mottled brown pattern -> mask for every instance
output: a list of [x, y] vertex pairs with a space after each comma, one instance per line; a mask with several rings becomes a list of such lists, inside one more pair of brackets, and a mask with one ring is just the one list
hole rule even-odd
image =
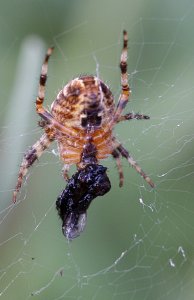
[[[58, 142], [59, 151], [61, 159], [67, 164], [76, 164], [80, 167], [84, 165], [81, 161], [81, 157], [85, 157], [83, 155], [84, 144], [86, 146], [88, 137], [92, 138], [92, 142], [96, 150], [96, 156], [97, 160], [105, 158], [112, 153], [112, 137], [111, 135], [112, 129], [108, 126], [113, 119], [114, 103], [113, 95], [107, 86], [98, 78], [94, 76], [81, 76], [70, 81], [58, 94], [56, 99], [51, 106], [51, 112], [55, 120], [59, 122], [67, 128], [72, 128], [76, 131], [79, 138], [75, 140], [74, 137], [68, 136], [60, 132], [56, 132], [56, 138]], [[83, 125], [87, 123], [87, 128]]]
[[57, 120], [65, 126], [72, 127], [82, 130], [82, 118], [87, 118], [87, 115], [101, 116], [102, 121], [101, 126], [106, 126], [106, 124], [112, 120], [114, 108], [114, 102], [112, 94], [108, 88], [101, 80], [96, 77], [92, 76], [81, 76], [80, 78], [76, 78], [67, 84], [59, 93], [56, 100], [53, 103], [51, 107], [51, 112], [55, 119]]

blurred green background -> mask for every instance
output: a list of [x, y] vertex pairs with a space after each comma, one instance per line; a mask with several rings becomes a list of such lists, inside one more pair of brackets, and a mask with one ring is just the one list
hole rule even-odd
[[[21, 0], [9, 1], [0, 2], [0, 187], [0, 211], [1, 215], [0, 240], [0, 293], [1, 299], [75, 299], [124, 299], [144, 300], [161, 299], [170, 300], [185, 299], [189, 300], [194, 298], [194, 141], [193, 124], [194, 106], [194, 1], [172, 0], [168, 1], [140, 0], [103, 1]], [[112, 183], [112, 189], [107, 195], [94, 201], [89, 209], [86, 229], [79, 238], [70, 243], [61, 234], [61, 224], [55, 208], [55, 200], [65, 186], [62, 176], [62, 165], [57, 156], [57, 145], [53, 145], [31, 169], [15, 205], [11, 203], [12, 192], [16, 182], [18, 169], [24, 152], [41, 136], [41, 129], [36, 125], [39, 119], [35, 112], [35, 101], [41, 64], [47, 47], [51, 45], [56, 47], [50, 62], [45, 106], [49, 107], [63, 85], [73, 78], [83, 73], [98, 74], [109, 85], [117, 101], [120, 91], [120, 75], [118, 66], [122, 44], [122, 29], [128, 30], [129, 40], [129, 70], [132, 95], [127, 110], [151, 115], [150, 121], [136, 121], [120, 124], [115, 130], [116, 136], [151, 177], [156, 184], [156, 189], [152, 191], [138, 174], [123, 160], [123, 167], [125, 174], [125, 185], [121, 190], [118, 185], [118, 176], [115, 164], [111, 158], [102, 163], [110, 169], [108, 173]]]

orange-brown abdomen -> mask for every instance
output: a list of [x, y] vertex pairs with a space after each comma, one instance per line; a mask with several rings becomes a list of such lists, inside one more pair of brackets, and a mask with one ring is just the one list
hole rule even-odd
[[58, 145], [60, 154], [63, 161], [67, 164], [79, 164], [81, 160], [81, 156], [85, 146], [88, 142], [88, 140], [95, 146], [96, 152], [96, 159], [103, 159], [112, 153], [112, 128], [109, 127], [110, 122], [112, 121], [114, 108], [114, 101], [113, 96], [108, 87], [99, 79], [93, 76], [83, 76], [73, 80], [66, 85], [59, 93], [56, 100], [52, 103], [51, 112], [55, 119], [66, 127], [71, 128], [77, 132], [77, 137], [76, 139], [69, 136], [65, 136], [59, 132]]

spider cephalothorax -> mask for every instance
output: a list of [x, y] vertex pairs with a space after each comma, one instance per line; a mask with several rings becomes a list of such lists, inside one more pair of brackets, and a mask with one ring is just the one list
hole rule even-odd
[[[130, 94], [130, 88], [128, 83], [127, 64], [127, 32], [123, 31], [123, 46], [120, 63], [121, 77], [121, 93], [117, 105], [115, 106], [114, 98], [110, 90], [106, 84], [96, 76], [89, 75], [81, 76], [72, 80], [60, 91], [52, 104], [50, 112], [43, 107], [45, 95], [45, 87], [47, 76], [49, 58], [52, 54], [53, 48], [48, 49], [42, 68], [39, 84], [38, 96], [36, 100], [36, 111], [40, 116], [42, 121], [40, 126], [44, 129], [44, 133], [38, 141], [28, 150], [23, 159], [19, 172], [17, 184], [14, 191], [13, 197], [13, 201], [16, 201], [17, 194], [21, 187], [23, 178], [26, 174], [29, 167], [33, 164], [36, 159], [40, 157], [44, 150], [48, 148], [53, 141], [57, 141], [60, 157], [64, 164], [64, 178], [68, 180], [68, 169], [72, 164], [76, 164], [79, 173], [83, 170], [87, 170], [88, 165], [99, 166], [98, 161], [112, 155], [116, 162], [119, 174], [120, 187], [123, 183], [123, 174], [120, 159], [122, 157], [126, 158], [129, 163], [146, 181], [152, 187], [154, 187], [154, 183], [143, 171], [136, 161], [131, 157], [126, 149], [116, 139], [113, 134], [113, 129], [116, 124], [125, 120], [138, 119], [150, 119], [146, 115], [130, 113], [123, 115], [123, 111], [128, 101]], [[93, 199], [99, 194], [94, 192]]]

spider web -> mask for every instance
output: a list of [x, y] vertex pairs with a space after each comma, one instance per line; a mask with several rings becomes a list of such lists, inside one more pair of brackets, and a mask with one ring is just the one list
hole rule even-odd
[[[140, 1], [136, 3], [124, 1], [107, 1], [107, 10], [102, 1], [86, 1], [78, 2], [47, 1], [47, 7], [41, 0], [35, 4], [31, 1], [25, 2], [24, 0], [1, 4], [1, 70], [0, 150], [1, 155], [0, 182], [0, 224], [0, 299], [96, 299], [142, 299], [193, 299], [194, 291], [194, 183], [194, 138], [192, 122], [194, 111], [194, 41], [193, 37], [194, 15], [193, 1]], [[151, 116], [151, 120], [126, 122], [116, 126], [115, 135], [157, 185], [153, 192], [138, 174], [122, 160], [126, 183], [121, 190], [118, 185], [118, 176], [115, 164], [111, 158], [101, 163], [108, 167], [112, 188], [107, 195], [94, 201], [89, 209], [86, 229], [81, 236], [72, 242], [68, 242], [61, 233], [61, 224], [55, 208], [55, 200], [65, 186], [61, 174], [62, 165], [59, 161], [56, 146], [51, 147], [32, 168], [25, 180], [17, 202], [14, 206], [11, 199], [19, 165], [25, 150], [40, 137], [41, 131], [36, 124], [38, 118], [35, 113], [34, 106], [41, 63], [47, 46], [54, 43], [55, 51], [50, 62], [47, 89], [46, 106], [50, 105], [61, 87], [72, 78], [84, 72], [98, 75], [109, 85], [117, 100], [120, 92], [120, 75], [118, 66], [122, 42], [122, 28], [127, 29], [129, 37], [129, 70], [132, 95], [126, 111], [140, 112]], [[18, 22], [19, 10], [22, 3], [23, 14]]]

